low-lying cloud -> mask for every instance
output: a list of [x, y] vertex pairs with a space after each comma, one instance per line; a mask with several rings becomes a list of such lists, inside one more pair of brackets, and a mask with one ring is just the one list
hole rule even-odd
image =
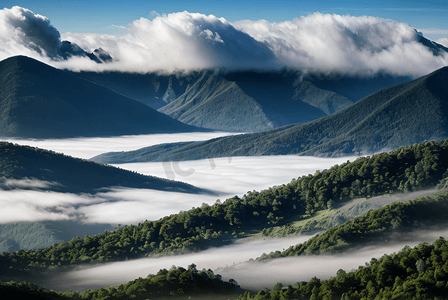
[[355, 270], [360, 266], [365, 266], [373, 257], [379, 258], [385, 254], [389, 255], [400, 250], [407, 245], [413, 247], [423, 242], [431, 243], [441, 236], [447, 236], [448, 232], [445, 228], [431, 230], [417, 231], [407, 234], [403, 234], [393, 239], [388, 243], [377, 246], [360, 247], [341, 254], [304, 256], [288, 257], [265, 261], [248, 261], [257, 258], [264, 252], [281, 251], [293, 245], [304, 242], [313, 236], [302, 236], [291, 238], [260, 239], [240, 241], [230, 246], [209, 249], [198, 253], [183, 255], [154, 258], [148, 258], [103, 264], [91, 267], [81, 267], [77, 270], [62, 274], [56, 278], [39, 282], [43, 287], [59, 290], [74, 290], [79, 291], [119, 285], [140, 277], [145, 277], [149, 274], [156, 274], [159, 270], [164, 268], [168, 269], [172, 266], [181, 266], [185, 268], [192, 263], [196, 264], [198, 270], [211, 268], [215, 273], [222, 275], [223, 280], [235, 279], [242, 288], [257, 291], [264, 288], [272, 289], [277, 282], [281, 282], [286, 286], [295, 284], [301, 281], [308, 281], [314, 276], [323, 280], [335, 276], [338, 269], [343, 269], [348, 272]]
[[21, 145], [26, 145], [55, 151], [56, 152], [79, 158], [88, 159], [100, 154], [107, 152], [128, 151], [134, 150], [159, 144], [168, 143], [190, 141], [202, 141], [224, 136], [239, 134], [242, 133], [218, 132], [211, 132], [207, 133], [181, 133], [161, 134], [139, 135], [128, 135], [113, 137], [99, 137], [79, 138], [57, 139], [30, 139], [8, 138], [2, 140]]
[[[237, 157], [178, 162], [177, 168], [190, 171], [186, 173], [178, 172], [173, 168], [171, 173], [166, 173], [166, 163], [159, 162], [119, 164], [118, 167], [143, 174], [166, 178], [174, 175], [175, 180], [186, 182], [196, 186], [216, 191], [218, 195], [201, 195], [160, 191], [144, 189], [114, 189], [92, 195], [49, 192], [36, 190], [26, 190], [0, 191], [0, 206], [6, 209], [0, 210], [0, 222], [5, 223], [24, 221], [67, 219], [74, 219], [89, 223], [109, 223], [134, 224], [146, 220], [155, 220], [164, 216], [177, 213], [181, 210], [185, 211], [202, 205], [202, 203], [213, 204], [218, 198], [222, 201], [235, 195], [242, 197], [248, 191], [259, 190], [290, 182], [293, 178], [314, 173], [318, 169], [327, 169], [336, 164], [342, 163], [355, 157], [331, 158], [291, 156]], [[106, 138], [63, 139], [57, 140], [8, 140], [18, 144], [34, 146], [82, 158], [88, 158], [103, 152], [131, 150], [163, 142], [198, 140], [206, 139], [227, 134], [225, 133], [167, 134], [129, 136]], [[20, 181], [22, 188], [31, 188], [33, 184], [37, 190], [43, 182], [29, 181]], [[20, 215], [20, 211], [24, 206], [29, 213]], [[44, 182], [48, 187], [52, 183]]]
[[197, 253], [156, 258], [148, 258], [103, 264], [92, 267], [82, 267], [72, 272], [62, 274], [56, 278], [47, 282], [41, 282], [45, 287], [60, 290], [73, 290], [80, 291], [122, 284], [140, 277], [144, 278], [150, 274], [156, 274], [159, 270], [164, 268], [168, 269], [172, 266], [181, 266], [185, 268], [192, 263], [196, 264], [198, 271], [204, 268], [213, 270], [239, 264], [249, 260], [258, 257], [261, 253], [285, 249], [292, 245], [303, 243], [312, 236], [301, 236], [292, 238], [271, 238], [251, 240], [239, 241], [230, 246], [226, 246], [218, 248], [213, 248]]
[[[97, 71], [112, 70], [140, 72], [160, 71], [167, 72], [182, 70], [186, 71], [207, 68], [246, 69], [258, 69], [297, 68], [305, 71], [330, 73], [337, 72], [345, 74], [366, 76], [381, 72], [397, 75], [418, 77], [448, 64], [448, 54], [436, 55], [419, 42], [419, 33], [407, 24], [375, 17], [326, 14], [316, 13], [280, 23], [271, 23], [265, 20], [253, 21], [243, 20], [232, 23], [212, 15], [207, 16], [199, 13], [179, 12], [166, 15], [156, 15], [153, 20], [141, 18], [130, 23], [123, 34], [112, 35], [104, 34], [74, 33], [69, 32], [61, 34], [52, 26], [47, 18], [33, 13], [29, 10], [17, 6], [10, 9], [6, 8], [0, 11], [0, 59], [19, 54], [31, 56], [60, 68]], [[62, 39], [75, 43], [88, 52], [101, 47], [116, 60], [107, 64], [98, 64], [85, 57], [72, 57], [65, 60], [58, 54]], [[446, 40], [438, 40], [443, 44]]]

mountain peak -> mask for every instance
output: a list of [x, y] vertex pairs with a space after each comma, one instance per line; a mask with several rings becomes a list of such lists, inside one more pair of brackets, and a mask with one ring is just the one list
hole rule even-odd
[[0, 62], [0, 136], [7, 136], [35, 138], [90, 136], [110, 136], [127, 134], [162, 133], [193, 131], [200, 131], [201, 129], [181, 123], [139, 102], [118, 94], [106, 88], [45, 64], [34, 59], [24, 56], [15, 56]]

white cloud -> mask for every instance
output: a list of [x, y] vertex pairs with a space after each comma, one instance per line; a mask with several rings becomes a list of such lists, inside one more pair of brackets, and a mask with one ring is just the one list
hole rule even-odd
[[362, 73], [366, 74], [384, 71], [393, 74], [418, 76], [423, 75], [448, 64], [448, 55], [436, 57], [427, 49], [417, 41], [418, 35], [412, 27], [407, 24], [374, 17], [356, 17], [315, 13], [308, 16], [281, 23], [270, 23], [264, 20], [256, 21], [240, 21], [233, 23], [237, 28], [248, 33], [257, 40], [268, 44], [282, 64], [325, 72], [338, 71], [344, 73]]
[[70, 58], [66, 61], [58, 59], [57, 53], [61, 42], [61, 36], [46, 17], [35, 14], [28, 10], [17, 6], [10, 9], [0, 10], [0, 59], [19, 54], [31, 56], [59, 68], [100, 71], [105, 70], [135, 71], [140, 72], [186, 70], [221, 67], [242, 69], [249, 68], [274, 68], [289, 67], [321, 72], [337, 72], [368, 75], [379, 72], [386, 72], [392, 74], [418, 76], [423, 75], [448, 64], [448, 55], [436, 56], [418, 41], [418, 34], [409, 24], [373, 17], [354, 17], [347, 15], [334, 15], [317, 13], [280, 23], [270, 23], [264, 20], [254, 21], [238, 21], [232, 24], [221, 18], [196, 13], [182, 12], [160, 15], [153, 11], [149, 16], [153, 19], [141, 18], [133, 22], [118, 35], [73, 33], [69, 32], [62, 34], [62, 38], [77, 44], [89, 53], [100, 46], [117, 61], [107, 64], [97, 64], [85, 57]]
[[12, 190], [8, 191], [0, 191], [0, 219], [0, 224], [18, 222], [32, 222], [46, 220], [67, 220], [72, 218], [75, 210], [73, 206], [88, 202], [89, 198], [87, 197], [77, 195], [51, 192], [47, 192], [28, 190]]
[[26, 145], [50, 150], [75, 157], [87, 159], [106, 152], [129, 151], [158, 144], [189, 141], [200, 141], [207, 140], [223, 136], [233, 135], [242, 133], [214, 132], [207, 133], [183, 133], [161, 134], [137, 135], [127, 135], [115, 137], [70, 138], [68, 139], [28, 139], [4, 138], [5, 141], [21, 145]]
[[441, 38], [436, 41], [436, 42], [446, 47], [448, 47], [448, 38]]
[[212, 15], [208, 16], [197, 13], [180, 12], [166, 15], [158, 15], [152, 20], [141, 18], [130, 23], [126, 34], [116, 36], [68, 33], [64, 34], [63, 38], [74, 42], [90, 51], [100, 46], [120, 62], [102, 67], [114, 69], [139, 71], [143, 72], [147, 71], [162, 70], [167, 71], [222, 67], [235, 68], [244, 68], [259, 67], [261, 62], [268, 67], [274, 66], [275, 58], [267, 46], [256, 41], [247, 34], [236, 29], [223, 18], [218, 18]]
[[148, 258], [103, 264], [89, 268], [82, 267], [75, 271], [62, 274], [57, 280], [51, 280], [47, 287], [59, 290], [68, 290], [68, 289], [80, 291], [99, 288], [109, 286], [114, 286], [125, 283], [139, 277], [145, 278], [148, 274], [155, 274], [161, 269], [165, 268], [169, 269], [172, 265], [186, 267], [194, 262], [198, 270], [205, 268], [214, 270], [218, 268], [228, 266], [249, 260], [250, 258], [254, 259], [264, 252], [268, 252], [277, 250], [281, 250], [295, 244], [302, 243], [312, 237], [310, 236], [300, 236], [291, 238], [271, 238], [252, 240], [239, 241], [230, 246], [210, 249], [202, 252], [184, 255], [171, 256], [156, 258]]
[[[85, 222], [134, 224], [146, 220], [153, 220], [199, 206], [203, 203], [213, 204], [219, 197], [222, 201], [235, 195], [242, 196], [248, 191], [265, 189], [272, 186], [290, 182], [292, 178], [313, 173], [318, 169], [325, 169], [353, 158], [348, 157], [338, 158], [328, 158], [293, 156], [271, 156], [267, 157], [242, 157], [222, 158], [179, 162], [178, 167], [182, 170], [193, 170], [187, 174], [175, 171], [174, 166], [170, 165], [176, 180], [186, 182], [196, 186], [217, 191], [219, 195], [201, 195], [169, 192], [141, 189], [119, 189], [93, 195], [78, 195], [66, 193], [51, 193], [35, 191], [0, 191], [1, 207], [9, 207], [18, 213], [24, 205], [35, 215], [21, 216], [17, 214], [0, 214], [0, 222], [31, 221], [54, 218], [56, 212], [58, 218], [80, 218]], [[10, 140], [14, 143], [39, 147], [83, 158], [88, 158], [104, 152], [131, 150], [163, 142], [201, 140], [228, 134], [219, 132], [215, 133], [195, 133], [128, 136], [108, 138], [95, 138], [48, 140]], [[162, 162], [144, 163], [122, 164], [116, 166], [144, 174], [167, 178], [168, 175]], [[29, 187], [43, 187], [52, 183], [25, 181], [20, 183]]]
[[43, 16], [34, 13], [29, 10], [16, 6], [11, 9], [4, 8], [0, 13], [0, 58], [3, 59], [7, 57], [20, 54], [30, 56], [42, 60], [49, 61], [48, 57], [55, 55], [60, 44], [60, 34], [50, 23], [49, 19]]

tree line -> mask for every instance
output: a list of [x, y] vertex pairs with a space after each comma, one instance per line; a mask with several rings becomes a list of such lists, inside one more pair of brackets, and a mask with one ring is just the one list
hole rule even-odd
[[367, 197], [396, 192], [414, 191], [435, 185], [447, 177], [448, 161], [448, 140], [437, 142], [428, 142], [407, 147], [401, 147], [389, 153], [383, 153], [359, 158], [352, 162], [336, 165], [329, 169], [294, 179], [290, 183], [260, 191], [247, 192], [242, 198], [235, 196], [222, 203], [207, 205], [180, 212], [154, 221], [146, 221], [136, 225], [127, 226], [93, 236], [76, 237], [69, 241], [60, 243], [44, 249], [11, 252], [0, 254], [0, 273], [13, 273], [17, 271], [33, 271], [94, 262], [113, 261], [155, 255], [176, 254], [202, 250], [211, 246], [222, 245], [242, 236], [249, 230], [259, 230], [288, 223], [291, 219], [304, 218], [315, 215], [318, 211], [339, 205], [347, 200], [359, 197]]

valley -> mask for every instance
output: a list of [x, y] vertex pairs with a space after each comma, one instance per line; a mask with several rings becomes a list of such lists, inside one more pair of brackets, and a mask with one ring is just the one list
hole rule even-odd
[[[448, 127], [448, 39], [443, 28], [447, 8], [442, 5], [408, 3], [410, 10], [397, 7], [394, 0], [374, 11], [350, 0], [339, 4], [300, 3], [300, 8], [280, 0], [275, 8], [268, 1], [246, 16], [239, 2], [200, 7], [209, 15], [188, 12], [191, 3], [145, 5], [131, 1], [118, 15], [115, 1], [81, 4], [76, 0], [65, 8], [76, 15], [82, 6], [82, 19], [57, 18], [49, 6], [60, 7], [61, 3], [29, 3], [31, 10], [20, 6], [0, 9], [0, 294], [9, 299], [102, 300], [194, 299], [199, 300], [308, 300], [447, 299], [448, 279]], [[102, 24], [101, 33], [91, 26], [111, 14], [115, 17]], [[266, 6], [271, 8], [265, 16], [258, 13]], [[40, 13], [48, 12], [55, 23]], [[226, 6], [235, 8], [231, 17]], [[271, 18], [277, 8], [279, 18]]]

